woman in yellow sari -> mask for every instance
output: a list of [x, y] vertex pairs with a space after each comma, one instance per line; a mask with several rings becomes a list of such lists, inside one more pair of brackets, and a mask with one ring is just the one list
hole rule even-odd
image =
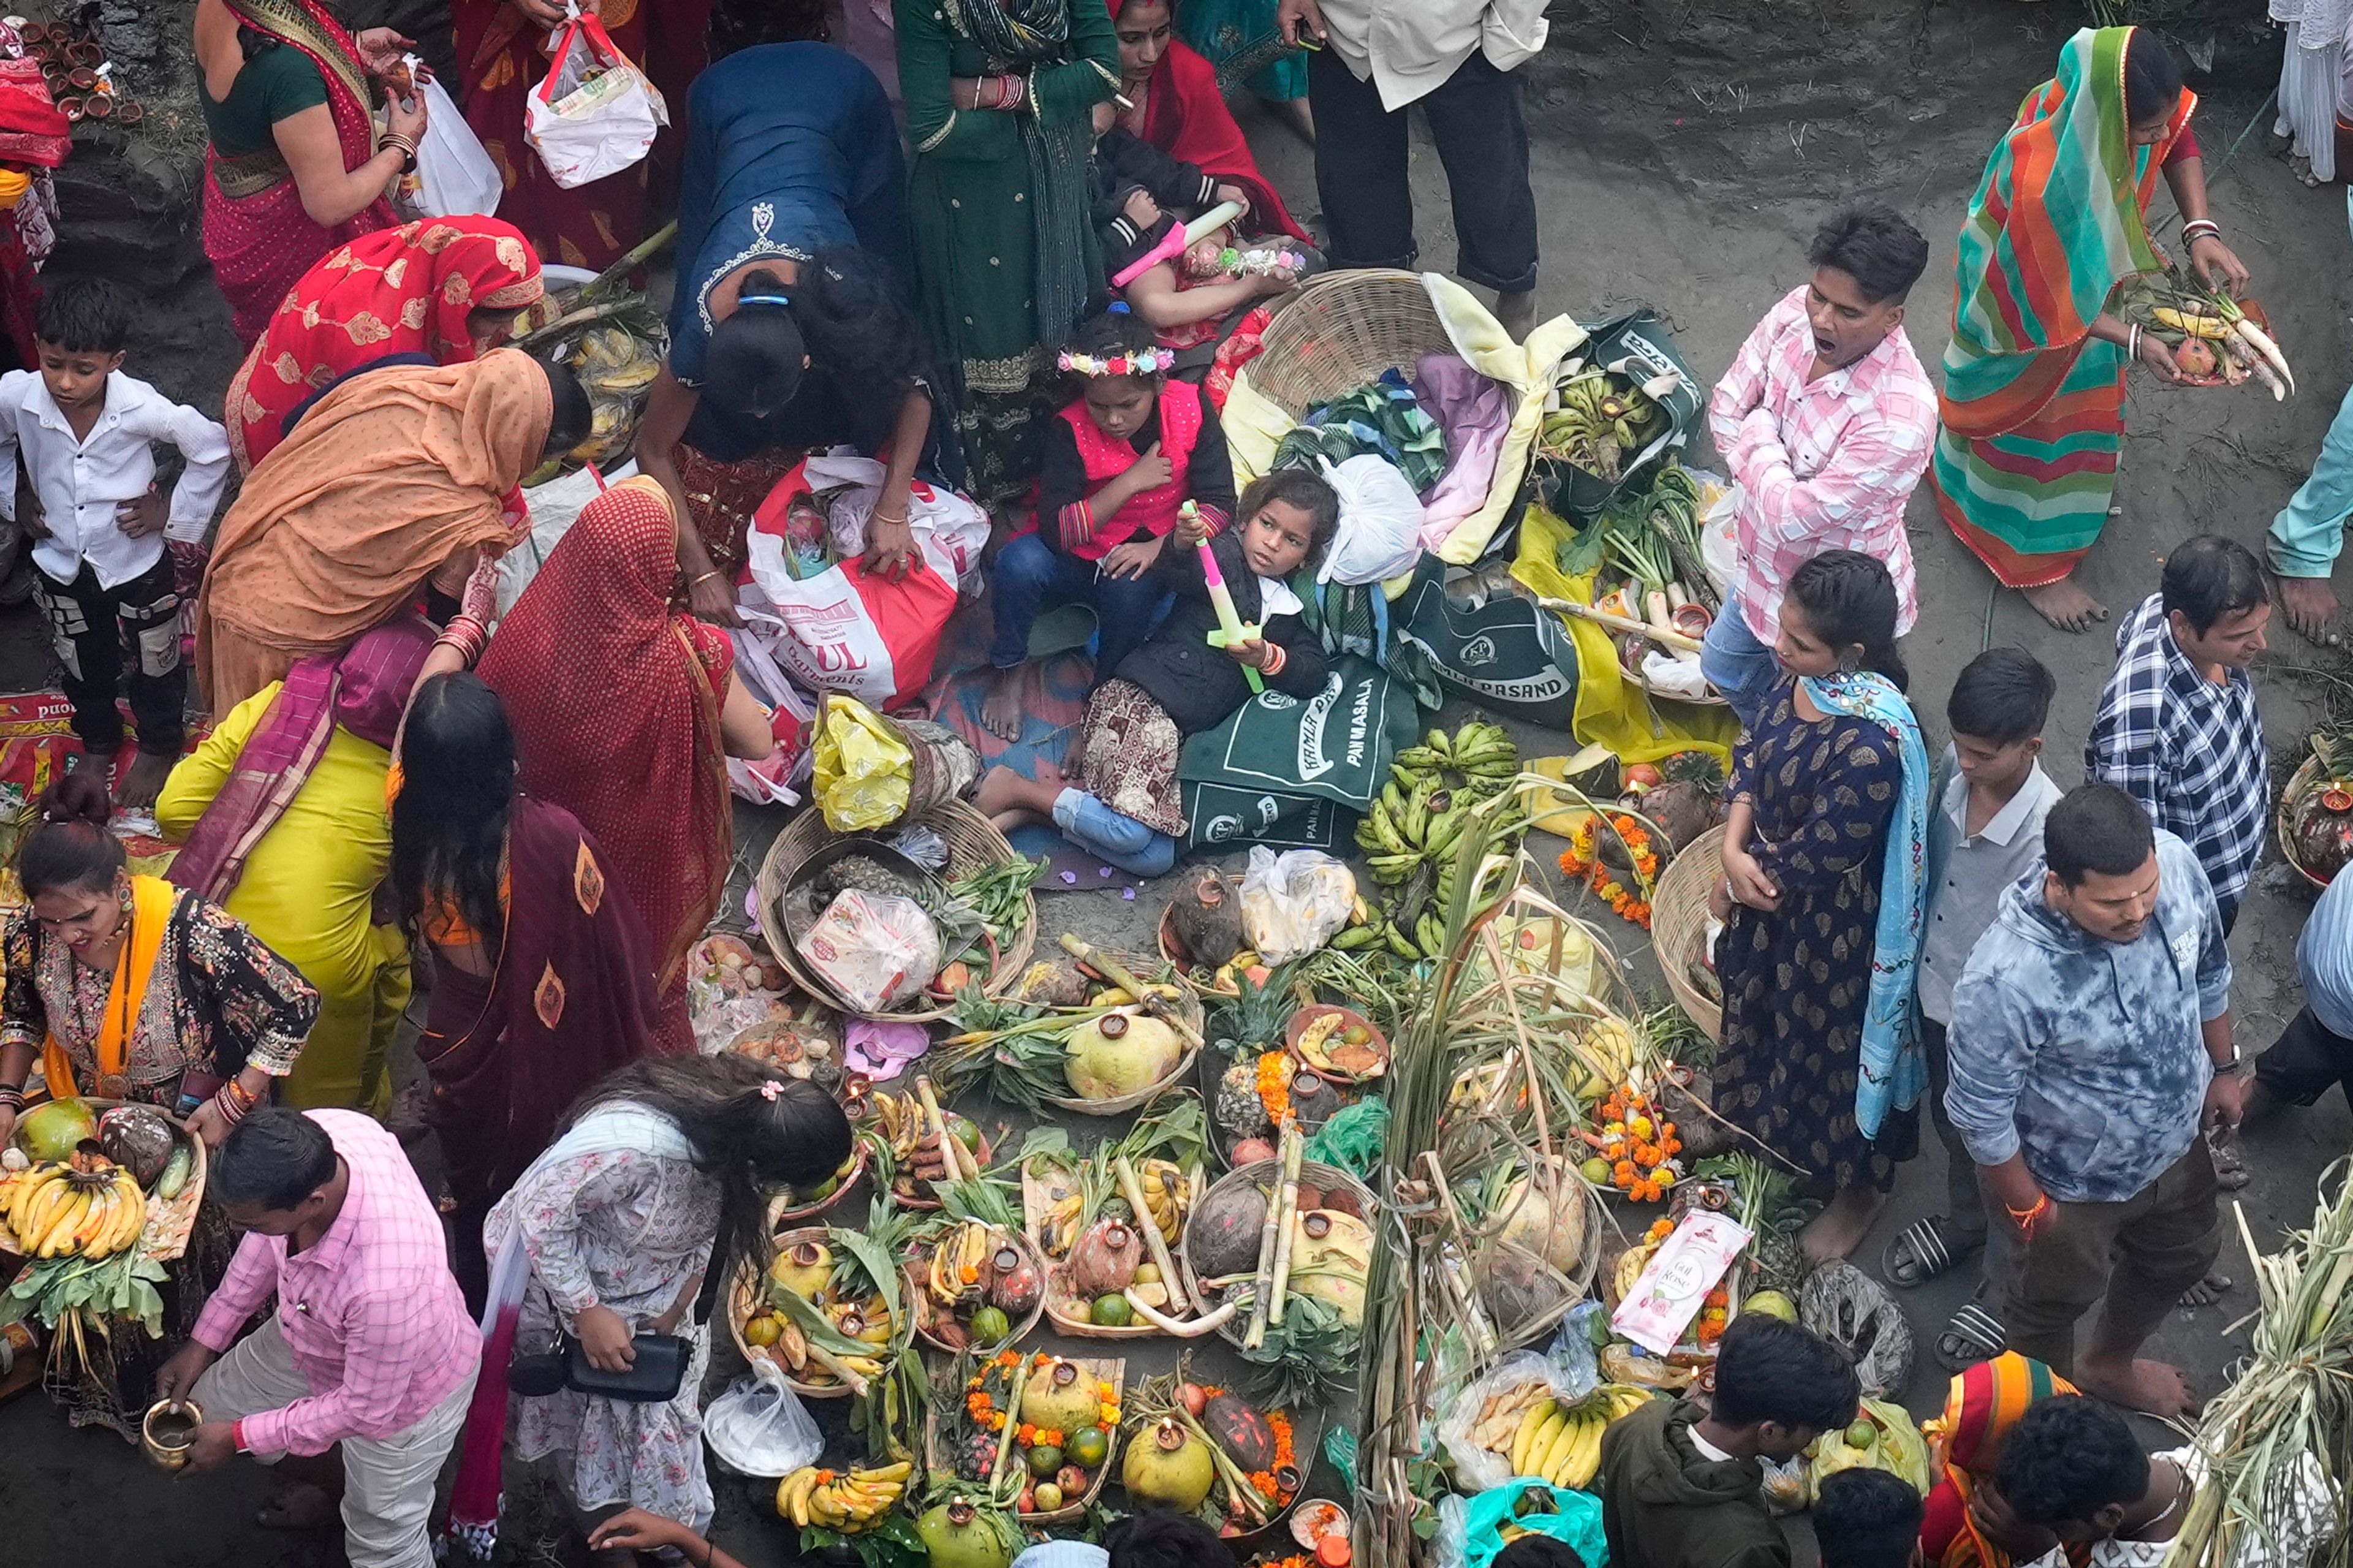
[[385, 1058], [411, 993], [408, 943], [391, 913], [374, 907], [392, 851], [385, 791], [392, 744], [405, 704], [434, 643], [434, 629], [416, 616], [403, 616], [364, 635], [340, 655], [309, 658], [228, 712], [199, 748], [174, 769], [155, 809], [164, 836], [184, 842], [170, 879], [221, 904], [300, 971], [321, 994], [321, 1010], [302, 1054], [281, 1086], [281, 1101], [297, 1109], [349, 1108], [383, 1117], [390, 1107]]

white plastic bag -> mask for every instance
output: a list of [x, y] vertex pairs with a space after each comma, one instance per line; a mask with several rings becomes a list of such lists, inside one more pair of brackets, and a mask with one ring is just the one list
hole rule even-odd
[[665, 100], [642, 72], [616, 47], [596, 17], [575, 16], [555, 32], [549, 74], [528, 96], [525, 135], [559, 186], [570, 189], [630, 168], [645, 157], [657, 133], [668, 124]]
[[712, 1449], [727, 1467], [746, 1477], [779, 1479], [814, 1462], [823, 1450], [822, 1433], [773, 1362], [763, 1356], [751, 1361], [752, 1376], [739, 1380], [711, 1403], [704, 1415], [703, 1431]]
[[1590, 1394], [1599, 1383], [1589, 1360], [1580, 1368], [1564, 1359], [1523, 1350], [1512, 1352], [1485, 1373], [1460, 1388], [1439, 1423], [1438, 1438], [1456, 1466], [1456, 1476], [1474, 1492], [1500, 1487], [1514, 1478], [1507, 1452], [1489, 1447], [1472, 1436], [1492, 1397], [1533, 1384], [1542, 1384], [1556, 1402], [1572, 1406]]
[[[914, 540], [936, 573], [961, 590], [967, 585], [991, 534], [989, 514], [976, 502], [956, 490], [936, 488], [918, 478], [909, 486], [908, 520]], [[828, 454], [807, 458], [803, 472], [812, 491], [834, 492], [828, 507], [829, 538], [837, 557], [847, 560], [865, 553], [869, 522], [887, 470], [882, 462], [857, 455], [853, 448], [840, 447]]]
[[427, 126], [417, 150], [416, 193], [410, 203], [422, 216], [494, 214], [505, 188], [500, 173], [454, 101], [437, 80], [425, 80], [417, 85], [427, 100]]
[[1356, 891], [1353, 874], [1344, 863], [1318, 850], [1290, 850], [1278, 857], [1265, 846], [1252, 847], [1240, 893], [1245, 929], [1252, 948], [1270, 964], [1280, 964], [1320, 949], [1349, 921]]
[[848, 1011], [860, 1015], [875, 1014], [922, 992], [932, 981], [941, 963], [938, 931], [922, 907], [910, 898], [849, 889], [839, 893], [794, 946], [803, 959], [849, 1005]]
[[1720, 598], [1730, 594], [1736, 573], [1739, 552], [1736, 526], [1739, 509], [1746, 496], [1738, 483], [1716, 480], [1715, 476], [1703, 473], [1700, 516], [1703, 564]]
[[[510, 611], [580, 514], [601, 492], [596, 475], [583, 468], [522, 491], [531, 524], [528, 535], [513, 543], [498, 560], [497, 610], [501, 617]], [[633, 458], [602, 476], [607, 487], [637, 474]]]
[[1384, 458], [1366, 453], [1324, 468], [1324, 476], [1339, 497], [1339, 526], [1318, 573], [1318, 582], [1364, 586], [1411, 572], [1420, 554], [1419, 534], [1424, 516], [1422, 505], [1406, 479]]

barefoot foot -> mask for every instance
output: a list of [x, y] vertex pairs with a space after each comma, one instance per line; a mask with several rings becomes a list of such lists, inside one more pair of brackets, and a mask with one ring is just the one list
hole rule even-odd
[[1887, 1196], [1871, 1188], [1841, 1188], [1827, 1207], [1800, 1229], [1799, 1248], [1808, 1261], [1815, 1265], [1847, 1258], [1860, 1244]]
[[115, 791], [115, 805], [121, 810], [145, 811], [153, 805], [176, 758], [170, 755], [140, 751]]
[[986, 769], [976, 787], [972, 803], [982, 814], [992, 816], [1018, 809], [1027, 810], [1029, 782], [1009, 766], [998, 765]]
[[2216, 1304], [2232, 1289], [2234, 1282], [2229, 1276], [2219, 1272], [2211, 1272], [2198, 1283], [2183, 1292], [2179, 1299], [2179, 1305], [2187, 1310]]
[[2019, 590], [2031, 606], [2054, 627], [2078, 634], [2108, 618], [2108, 610], [2090, 596], [2070, 575], [2047, 584]]
[[985, 731], [1003, 741], [1018, 742], [1026, 717], [1029, 666], [1026, 664], [995, 671], [983, 705], [981, 722]]
[[2078, 1358], [2073, 1380], [2082, 1393], [2165, 1419], [2197, 1415], [2203, 1403], [2194, 1394], [2183, 1372], [2168, 1363], [2148, 1359], [2116, 1362], [2094, 1361], [2088, 1353]]
[[2340, 635], [2330, 630], [2330, 625], [2338, 612], [2339, 603], [2327, 578], [2283, 576], [2276, 579], [2282, 610], [2292, 629], [2311, 642], [2336, 647], [2342, 641]]

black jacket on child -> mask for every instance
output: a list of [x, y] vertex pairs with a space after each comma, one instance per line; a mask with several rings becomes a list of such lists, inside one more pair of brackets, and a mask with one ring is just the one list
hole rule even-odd
[[[1113, 128], [1096, 142], [1091, 174], [1093, 221], [1103, 241], [1106, 281], [1160, 240], [1186, 211], [1215, 205], [1217, 181], [1197, 166], [1178, 160], [1123, 128]], [[1161, 221], [1142, 232], [1123, 213], [1127, 197], [1137, 189], [1147, 193], [1163, 211]]]
[[[1180, 544], [1172, 535], [1152, 570], [1176, 596], [1167, 616], [1147, 641], [1122, 660], [1114, 675], [1143, 689], [1168, 713], [1179, 730], [1188, 735], [1215, 729], [1252, 696], [1241, 665], [1206, 638], [1219, 625], [1196, 549]], [[1283, 647], [1287, 661], [1279, 674], [1266, 679], [1267, 686], [1303, 700], [1320, 692], [1326, 681], [1326, 663], [1319, 643], [1296, 614], [1278, 616], [1262, 627], [1262, 637]], [[1240, 620], [1247, 626], [1260, 621], [1262, 605], [1259, 581], [1246, 562], [1238, 536], [1239, 521], [1210, 542]]]

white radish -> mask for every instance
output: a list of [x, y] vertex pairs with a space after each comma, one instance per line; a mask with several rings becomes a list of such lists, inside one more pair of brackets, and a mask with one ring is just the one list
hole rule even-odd
[[1132, 1310], [1163, 1332], [1175, 1337], [1189, 1339], [1202, 1337], [1215, 1331], [1238, 1314], [1241, 1298], [1238, 1295], [1212, 1311], [1190, 1321], [1182, 1321], [1167, 1317], [1142, 1300], [1132, 1286], [1124, 1292]]
[[2284, 356], [2271, 338], [2251, 319], [2242, 316], [2232, 323], [2232, 331], [2239, 338], [2268, 362], [2291, 393], [2295, 388], [2294, 376]]
[[2271, 389], [2275, 402], [2284, 401], [2286, 395], [2286, 388], [2274, 369], [2259, 353], [2249, 347], [2246, 352], [2248, 367], [2256, 377]]

